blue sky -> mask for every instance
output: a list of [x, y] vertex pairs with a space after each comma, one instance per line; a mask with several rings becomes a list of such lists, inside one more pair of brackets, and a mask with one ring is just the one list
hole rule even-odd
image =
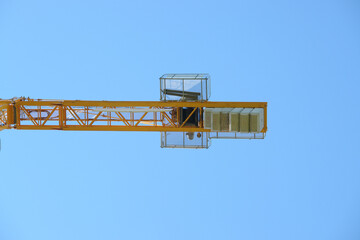
[[145, 239], [227, 239], [268, 240], [339, 239], [354, 240], [360, 238], [360, 186], [359, 121], [360, 3], [354, 0], [334, 1], [115, 1], [21, 1], [1, 0], [0, 8], [0, 97], [29, 96], [33, 98], [111, 100], [159, 100], [159, 77], [165, 73], [207, 72], [212, 76], [212, 101], [268, 101], [268, 130], [266, 140], [214, 140], [209, 150], [160, 149], [160, 133], [116, 132], [0, 131], [2, 146], [0, 154], [0, 240]]

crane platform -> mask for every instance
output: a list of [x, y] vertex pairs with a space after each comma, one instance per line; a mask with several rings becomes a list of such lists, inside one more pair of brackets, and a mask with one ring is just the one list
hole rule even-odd
[[54, 100], [34, 99], [22, 97], [4, 100], [0, 99], [0, 130], [8, 129], [27, 130], [103, 131], [154, 131], [161, 132], [161, 147], [178, 148], [209, 148], [211, 138], [252, 139], [264, 139], [267, 129], [267, 102], [216, 102], [208, 101], [209, 96], [209, 76], [205, 74], [165, 74], [160, 79], [160, 101], [95, 101], [73, 100]]

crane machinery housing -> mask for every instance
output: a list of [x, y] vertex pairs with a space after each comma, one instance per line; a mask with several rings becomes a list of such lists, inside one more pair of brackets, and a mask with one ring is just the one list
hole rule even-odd
[[23, 97], [4, 100], [0, 98], [0, 130], [6, 129], [29, 130], [116, 131], [156, 131], [161, 132], [161, 147], [170, 148], [209, 148], [211, 139], [221, 138], [234, 139], [264, 139], [267, 131], [267, 102], [214, 102], [208, 101], [210, 96], [210, 76], [206, 74], [164, 74], [160, 79], [160, 101], [95, 101], [73, 100], [54, 100], [32, 99]]

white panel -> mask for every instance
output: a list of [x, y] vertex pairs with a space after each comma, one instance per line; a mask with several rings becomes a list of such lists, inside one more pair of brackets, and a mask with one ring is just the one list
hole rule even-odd
[[262, 108], [254, 108], [254, 109], [250, 114], [250, 131], [253, 132], [259, 132], [263, 129], [264, 125], [264, 109]]
[[211, 125], [211, 130], [214, 131], [220, 131], [220, 118], [221, 108], [217, 108], [212, 110]]
[[242, 112], [241, 110], [240, 117], [240, 132], [249, 132], [250, 130], [250, 114], [253, 109], [254, 108], [244, 108]]
[[235, 132], [239, 132], [240, 130], [240, 112], [245, 108], [234, 108], [230, 113], [230, 131]]
[[220, 131], [223, 131], [227, 132], [229, 131], [230, 123], [230, 112], [234, 109], [232, 108], [223, 108], [221, 109], [220, 120]]
[[204, 128], [207, 129], [211, 129], [211, 119], [212, 111], [215, 109], [213, 108], [205, 108], [204, 113]]

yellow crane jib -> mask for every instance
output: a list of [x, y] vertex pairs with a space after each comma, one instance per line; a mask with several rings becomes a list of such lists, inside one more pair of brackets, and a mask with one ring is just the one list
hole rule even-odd
[[160, 79], [160, 101], [94, 101], [72, 100], [54, 100], [32, 99], [23, 97], [4, 100], [0, 100], [0, 130], [6, 129], [29, 130], [117, 131], [156, 131], [161, 132], [161, 147], [178, 148], [209, 148], [210, 140], [214, 138], [247, 139], [264, 139], [267, 129], [267, 102], [209, 102], [210, 93], [210, 76], [206, 74], [164, 74]]

